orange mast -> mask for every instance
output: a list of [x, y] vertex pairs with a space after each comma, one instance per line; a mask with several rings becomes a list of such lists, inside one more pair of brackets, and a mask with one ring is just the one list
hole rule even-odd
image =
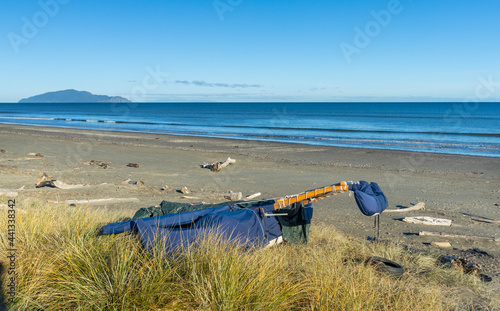
[[336, 184], [311, 190], [299, 194], [288, 196], [281, 198], [277, 199], [274, 205], [274, 209], [277, 210], [298, 202], [304, 201], [305, 204], [308, 204], [324, 198], [344, 192], [349, 190], [349, 185], [351, 185], [355, 182], [343, 182]]

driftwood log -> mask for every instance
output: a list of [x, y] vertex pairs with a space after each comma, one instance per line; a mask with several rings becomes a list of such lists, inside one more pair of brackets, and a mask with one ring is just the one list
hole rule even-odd
[[47, 173], [43, 173], [42, 177], [39, 179], [36, 185], [36, 188], [44, 187], [46, 186], [53, 187], [61, 189], [72, 189], [81, 188], [85, 186], [83, 184], [79, 184], [73, 185], [67, 184], [61, 181], [55, 180], [49, 180]]
[[431, 225], [447, 226], [451, 226], [452, 222], [451, 220], [447, 219], [436, 218], [425, 216], [418, 216], [416, 217], [405, 217], [403, 220], [404, 222], [416, 224]]
[[64, 182], [58, 180], [54, 180], [53, 182], [54, 186], [60, 189], [75, 189], [84, 187], [86, 185], [80, 184], [72, 185], [64, 183]]
[[385, 213], [390, 212], [404, 212], [420, 210], [425, 210], [425, 204], [426, 203], [422, 202], [417, 203], [417, 204], [407, 208], [397, 209], [387, 209], [383, 212]]
[[490, 240], [498, 242], [500, 241], [500, 238], [491, 237], [475, 236], [457, 234], [453, 234], [442, 232], [437, 232], [421, 231], [420, 233], [419, 231], [419, 236], [434, 236], [443, 237], [458, 238], [462, 238], [476, 240]]
[[496, 224], [500, 224], [500, 220], [493, 220], [485, 218], [479, 217], [473, 217], [472, 215], [471, 220], [482, 222]]
[[246, 196], [246, 198], [244, 199], [250, 200], [255, 198], [261, 195], [261, 194], [262, 193], [258, 192], [256, 193], [255, 193], [251, 195]]
[[48, 179], [48, 175], [45, 173], [43, 173], [43, 174], [36, 184], [36, 188], [44, 187], [47, 186], [51, 187], [55, 187], [54, 183], [52, 183], [56, 180], [50, 180]]
[[203, 168], [207, 168], [214, 172], [219, 172], [230, 164], [232, 164], [236, 162], [236, 160], [229, 157], [223, 162], [216, 162], [211, 164], [205, 163], [202, 165], [200, 166]]

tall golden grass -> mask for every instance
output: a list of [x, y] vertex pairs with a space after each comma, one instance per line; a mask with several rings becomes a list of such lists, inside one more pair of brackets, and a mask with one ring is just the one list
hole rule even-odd
[[[162, 253], [161, 247], [153, 254], [144, 250], [137, 238], [130, 234], [99, 236], [95, 233], [103, 223], [115, 221], [127, 215], [102, 208], [73, 207], [29, 201], [17, 205], [16, 245], [17, 298], [9, 307], [14, 310], [288, 310], [452, 310], [465, 306], [456, 304], [456, 297], [448, 296], [454, 289], [467, 287], [482, 294], [482, 288], [477, 280], [458, 271], [445, 270], [439, 264], [436, 256], [409, 253], [396, 244], [379, 244], [349, 239], [327, 227], [313, 226], [311, 241], [308, 245], [280, 245], [275, 247], [245, 251], [229, 243], [218, 241], [216, 236], [209, 236], [195, 247], [185, 249], [181, 255], [172, 257]], [[399, 279], [395, 279], [364, 263], [369, 256], [381, 256], [405, 265], [406, 273]], [[7, 228], [7, 212], [1, 211], [0, 228]], [[6, 235], [2, 229], [0, 247], [3, 251], [8, 248]], [[6, 257], [2, 256], [2, 265], [7, 265]], [[6, 276], [4, 272], [2, 284], [6, 284]]]

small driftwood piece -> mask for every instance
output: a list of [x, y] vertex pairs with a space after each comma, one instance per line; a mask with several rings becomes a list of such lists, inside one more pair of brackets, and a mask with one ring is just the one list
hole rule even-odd
[[108, 166], [110, 163], [111, 162], [107, 162], [91, 160], [88, 162], [79, 162], [82, 164], [87, 165], [98, 166], [103, 168], [104, 169], [108, 168]]
[[211, 164], [205, 163], [202, 165], [200, 166], [203, 168], [207, 168], [214, 172], [219, 172], [230, 164], [232, 164], [236, 162], [236, 160], [229, 157], [223, 162], [216, 162]]
[[463, 235], [457, 234], [453, 234], [442, 232], [437, 232], [421, 231], [420, 233], [419, 231], [419, 236], [434, 236], [441, 237], [458, 238], [462, 238], [476, 240], [490, 240], [498, 242], [500, 241], [500, 238], [491, 237], [477, 236]]
[[28, 156], [35, 156], [40, 157], [44, 157], [46, 156], [40, 153], [28, 153]]
[[448, 248], [452, 247], [451, 243], [447, 242], [431, 242], [431, 245], [437, 246], [443, 248]]
[[425, 210], [425, 204], [426, 203], [422, 202], [417, 203], [417, 204], [407, 208], [395, 209], [387, 209], [383, 212], [385, 213], [390, 212], [404, 212], [420, 210]]
[[136, 181], [129, 179], [127, 179], [121, 182], [116, 184], [117, 185], [136, 185], [141, 186], [145, 184], [144, 182], [139, 180], [140, 181]]
[[246, 198], [244, 199], [250, 200], [255, 198], [261, 195], [261, 194], [262, 193], [258, 192], [256, 193], [255, 193], [251, 195], [246, 196]]
[[103, 168], [104, 169], [106, 169], [110, 163], [110, 162], [97, 161], [91, 160], [91, 161], [87, 163], [90, 165], [99, 166]]
[[139, 164], [134, 163], [130, 163], [126, 165], [128, 166], [126, 167], [130, 167], [139, 168]]
[[241, 200], [242, 198], [242, 194], [241, 192], [237, 192], [229, 191], [227, 195], [224, 196], [225, 198], [230, 200], [233, 201]]
[[8, 159], [8, 161], [16, 160], [19, 161], [26, 161], [39, 160], [43, 159], [40, 157], [18, 157], [20, 158], [16, 158]]
[[45, 173], [43, 173], [43, 174], [36, 184], [36, 188], [44, 187], [45, 186], [54, 187], [56, 186], [52, 183], [56, 180], [50, 180], [48, 179], [48, 175]]
[[425, 216], [418, 216], [416, 217], [405, 217], [403, 220], [404, 222], [416, 224], [431, 225], [447, 226], [451, 226], [452, 222], [451, 220], [447, 219], [436, 218]]
[[79, 200], [73, 200], [57, 201], [49, 200], [48, 203], [57, 203], [76, 204], [91, 204], [112, 203], [118, 203], [133, 202], [137, 202], [140, 200], [136, 198], [102, 198], [104, 199], [99, 199]]
[[199, 199], [199, 197], [189, 196], [183, 196], [180, 198], [189, 199]]
[[493, 220], [485, 218], [480, 217], [476, 217], [472, 216], [471, 218], [470, 216], [471, 220], [482, 222], [496, 224], [500, 224], [500, 220]]

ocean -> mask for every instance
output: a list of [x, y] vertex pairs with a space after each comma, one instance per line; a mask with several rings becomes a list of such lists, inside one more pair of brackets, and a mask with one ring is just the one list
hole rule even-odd
[[89, 129], [227, 138], [232, 139], [281, 142], [312, 145], [401, 150], [494, 157], [500, 157], [500, 103], [456, 103], [108, 103], [66, 104], [56, 103], [44, 104], [20, 103], [0, 104], [0, 123]]

